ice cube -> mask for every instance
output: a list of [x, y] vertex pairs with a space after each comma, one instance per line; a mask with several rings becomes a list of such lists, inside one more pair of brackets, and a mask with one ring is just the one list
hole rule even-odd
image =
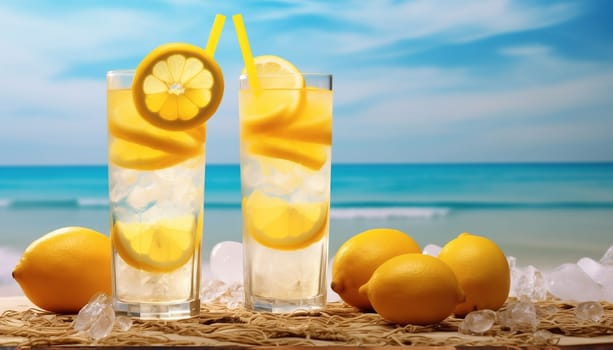
[[144, 186], [135, 186], [128, 195], [127, 200], [128, 205], [134, 209], [142, 211], [154, 205], [156, 201], [160, 198], [160, 194], [157, 186], [149, 185]]
[[219, 280], [208, 280], [203, 286], [201, 292], [201, 298], [203, 302], [210, 302], [214, 301], [222, 295], [227, 289], [227, 285], [223, 282]]
[[228, 287], [225, 291], [219, 298], [219, 302], [225, 304], [228, 309], [234, 309], [240, 306], [244, 303], [244, 290], [242, 284], [233, 284]]
[[485, 309], [481, 310], [473, 311], [467, 314], [462, 322], [460, 329], [459, 329], [461, 333], [468, 334], [475, 334], [479, 335], [484, 333], [490, 330], [496, 320], [496, 313], [492, 310]]
[[79, 312], [74, 323], [74, 329], [80, 332], [84, 333], [92, 338], [97, 340], [108, 336], [111, 332], [115, 322], [115, 314], [110, 297], [103, 293], [96, 293], [90, 300]]
[[584, 257], [579, 260], [577, 264], [593, 281], [601, 285], [607, 285], [613, 283], [613, 265], [605, 265], [590, 258]]
[[533, 333], [533, 335], [534, 343], [538, 345], [554, 344], [557, 342], [557, 338], [554, 334], [547, 330], [543, 329], [542, 329]]
[[131, 327], [133, 323], [133, 321], [130, 317], [124, 316], [116, 316], [115, 320], [115, 324], [119, 330], [124, 332], [128, 331]]
[[558, 308], [556, 305], [550, 304], [548, 305], [541, 305], [537, 310], [537, 315], [541, 316], [542, 317], [547, 317], [555, 314], [558, 312]]
[[498, 318], [502, 326], [512, 330], [535, 331], [539, 323], [536, 312], [536, 308], [534, 303], [527, 301], [511, 302], [507, 307], [507, 309], [498, 313]]
[[511, 285], [510, 296], [512, 296], [520, 298], [525, 297], [533, 301], [541, 301], [546, 299], [547, 295], [547, 284], [543, 275], [536, 267], [530, 265], [524, 268], [518, 267], [513, 267], [511, 270]]
[[603, 300], [603, 294], [602, 287], [591, 279], [578, 265], [567, 263], [557, 267], [548, 274], [547, 281], [549, 292], [553, 295], [563, 300], [580, 301], [588, 301]]
[[440, 246], [433, 244], [428, 244], [424, 247], [423, 252], [424, 255], [429, 255], [435, 257], [437, 257], [439, 254], [442, 248]]
[[609, 283], [609, 284], [603, 286], [602, 291], [603, 289], [603, 300], [608, 302], [613, 303], [613, 283]]
[[600, 260], [600, 263], [604, 265], [613, 265], [613, 245], [611, 245]]
[[92, 296], [87, 304], [81, 308], [75, 320], [74, 325], [74, 329], [80, 332], [85, 332], [89, 330], [106, 305], [110, 304], [110, 300], [106, 294], [102, 293], [98, 293]]
[[243, 283], [243, 248], [241, 242], [225, 241], [217, 244], [212, 248], [210, 259], [210, 267], [214, 279], [217, 279], [227, 284]]
[[578, 304], [575, 309], [575, 314], [577, 319], [583, 321], [587, 321], [598, 322], [603, 317], [604, 313], [604, 309], [602, 305], [598, 302], [588, 301], [590, 302], [583, 302]]
[[517, 263], [516, 258], [517, 257], [509, 256], [507, 257], [507, 261], [509, 265], [510, 270], [512, 270], [516, 267]]
[[102, 339], [110, 334], [113, 328], [115, 321], [115, 313], [111, 304], [105, 304], [99, 315], [95, 319], [88, 332], [91, 337], [96, 340]]

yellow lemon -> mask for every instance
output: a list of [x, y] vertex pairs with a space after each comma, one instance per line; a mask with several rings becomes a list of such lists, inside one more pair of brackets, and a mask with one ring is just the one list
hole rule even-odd
[[173, 218], [164, 218], [152, 223], [124, 223], [118, 220], [113, 226], [111, 236], [113, 245], [122, 259], [134, 268], [152, 272], [165, 272], [172, 271], [182, 266], [192, 258], [194, 252], [200, 241], [202, 222], [202, 211], [197, 219], [190, 215]]
[[503, 252], [496, 244], [488, 238], [467, 233], [462, 233], [456, 238], [447, 243], [441, 250], [438, 257], [450, 266], [455, 273], [463, 290], [466, 294], [466, 301], [458, 305], [454, 311], [455, 316], [462, 317], [474, 310], [488, 309], [496, 310], [502, 306], [508, 297], [510, 285], [510, 272], [507, 260]]
[[187, 130], [203, 124], [215, 113], [223, 96], [224, 84], [222, 72], [216, 61], [201, 48], [196, 46], [184, 43], [169, 43], [160, 46], [151, 51], [140, 63], [135, 72], [132, 88], [134, 103], [141, 116], [155, 126], [170, 130]]
[[389, 259], [398, 255], [409, 253], [417, 253], [421, 251], [419, 246], [412, 237], [398, 230], [387, 228], [369, 229], [356, 235], [342, 244], [335, 255], [332, 268], [332, 277], [331, 288], [348, 304], [361, 309], [371, 309], [372, 306], [366, 295], [359, 294], [359, 288], [367, 282], [377, 267]]
[[367, 295], [375, 311], [383, 318], [391, 322], [404, 325], [409, 324], [423, 325], [437, 323], [450, 316], [456, 305], [463, 300], [464, 296], [457, 279], [451, 268], [440, 260], [434, 257], [417, 253], [398, 255], [388, 260], [377, 268], [367, 284], [360, 288], [361, 293]]
[[289, 202], [281, 198], [269, 196], [262, 192], [256, 190], [243, 200], [243, 209], [245, 213], [246, 226], [249, 233], [255, 240], [264, 245], [275, 249], [292, 250], [305, 247], [319, 240], [326, 232], [328, 212], [328, 202]]
[[111, 273], [111, 245], [108, 236], [92, 230], [81, 227], [67, 227], [50, 232], [32, 243], [28, 246], [14, 270], [12, 275], [21, 287], [25, 295], [37, 306], [48, 311], [59, 313], [77, 313], [95, 293], [102, 292], [110, 295], [112, 290]]

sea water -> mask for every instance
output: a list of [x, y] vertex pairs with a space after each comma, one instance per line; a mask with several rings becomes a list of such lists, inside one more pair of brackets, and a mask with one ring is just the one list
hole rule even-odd
[[[345, 240], [363, 230], [376, 227], [393, 227], [408, 233], [422, 246], [431, 243], [442, 245], [464, 231], [486, 236], [497, 242], [507, 255], [516, 256], [519, 265], [532, 264], [540, 268], [552, 268], [565, 262], [575, 262], [582, 257], [600, 258], [613, 242], [613, 163], [582, 163], [554, 164], [333, 164], [332, 169], [330, 228], [330, 258]], [[0, 173], [0, 294], [3, 286], [13, 282], [10, 274], [18, 258], [30, 242], [50, 231], [65, 226], [85, 226], [109, 234], [107, 166], [46, 166], [16, 167], [2, 166]], [[203, 258], [207, 261], [212, 246], [221, 241], [241, 241], [242, 234], [240, 174], [238, 165], [209, 165], [207, 166]]]

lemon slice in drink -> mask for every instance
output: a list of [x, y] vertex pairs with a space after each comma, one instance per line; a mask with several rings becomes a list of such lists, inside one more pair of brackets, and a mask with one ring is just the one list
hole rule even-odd
[[268, 137], [256, 137], [250, 140], [247, 147], [248, 152], [263, 156], [287, 160], [301, 165], [312, 170], [318, 170], [322, 168], [328, 160], [329, 146], [314, 143], [295, 140], [270, 136]]
[[108, 124], [109, 132], [114, 136], [128, 141], [171, 153], [193, 153], [194, 149], [201, 148], [205, 141], [206, 134], [202, 132], [206, 125], [204, 124], [197, 128], [193, 128], [187, 131], [175, 131], [159, 128], [152, 125], [142, 118], [136, 110], [134, 106], [131, 90], [112, 90], [108, 92], [108, 105], [109, 111]]
[[[280, 57], [271, 55], [256, 56], [254, 60], [261, 88], [269, 90], [256, 94], [251, 91], [241, 90], [245, 95], [243, 101], [239, 106], [242, 110], [240, 112], [243, 122], [255, 124], [263, 126], [269, 124], [273, 125], [281, 123], [285, 120], [289, 119], [302, 108], [304, 101], [304, 88], [305, 84], [303, 76], [297, 68], [290, 62]], [[247, 70], [243, 70], [244, 76]]]
[[184, 43], [169, 43], [157, 47], [146, 56], [137, 67], [134, 77], [132, 88], [135, 106], [143, 118], [155, 126], [170, 130], [186, 130], [200, 125], [208, 120], [217, 109], [222, 98], [224, 87], [223, 75], [219, 66], [202, 48]]
[[140, 144], [131, 142], [118, 138], [114, 138], [109, 147], [109, 161], [117, 165], [125, 168], [141, 170], [153, 170], [160, 169], [172, 166], [184, 161], [191, 157], [198, 155], [204, 152], [202, 147], [197, 148], [181, 153], [170, 153]]
[[194, 216], [187, 215], [182, 217], [160, 219], [159, 221], [151, 223], [124, 223], [119, 221], [114, 224], [112, 232], [112, 239], [113, 245], [122, 259], [132, 267], [152, 272], [167, 272], [172, 271], [182, 266], [192, 257], [195, 246], [199, 241], [200, 231], [194, 229], [198, 224]]
[[269, 196], [257, 190], [243, 200], [243, 207], [245, 211], [248, 231], [255, 240], [268, 247], [277, 249], [288, 250], [303, 248], [320, 239], [325, 232], [328, 207], [326, 202], [313, 202], [291, 203], [279, 198]]

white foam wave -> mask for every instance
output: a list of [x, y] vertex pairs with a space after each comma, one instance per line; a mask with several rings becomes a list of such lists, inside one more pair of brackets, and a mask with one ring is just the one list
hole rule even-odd
[[11, 201], [6, 199], [1, 199], [0, 197], [0, 207], [8, 207], [11, 203]]
[[77, 201], [79, 207], [95, 207], [108, 206], [109, 202], [108, 198], [78, 198]]
[[449, 209], [445, 208], [412, 207], [411, 207], [402, 207], [398, 208], [332, 208], [330, 217], [334, 219], [354, 219], [358, 218], [371, 219], [404, 218], [422, 218], [427, 219], [444, 216], [448, 215]]

